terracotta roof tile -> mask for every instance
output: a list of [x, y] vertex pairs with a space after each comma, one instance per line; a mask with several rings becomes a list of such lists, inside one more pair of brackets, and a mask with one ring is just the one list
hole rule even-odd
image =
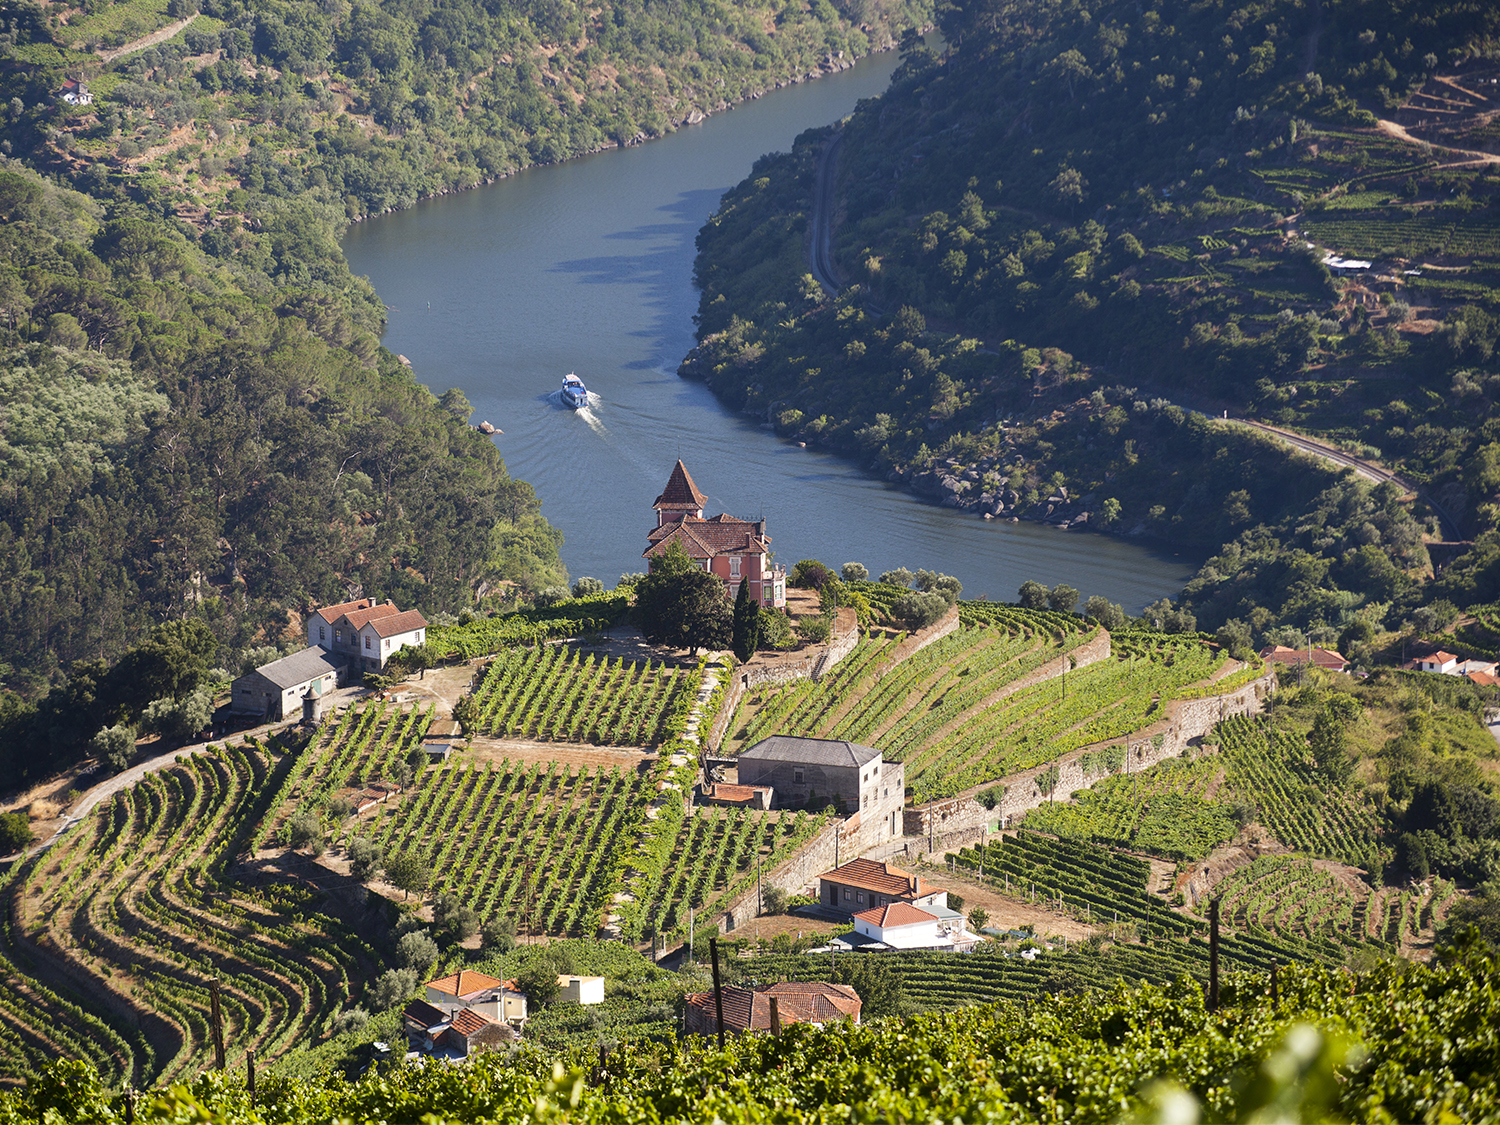
[[374, 604], [371, 599], [363, 598], [323, 607], [315, 611], [312, 616], [323, 619], [326, 623], [331, 624], [344, 614], [363, 609], [369, 608]]
[[396, 615], [400, 612], [393, 604], [383, 603], [343, 614], [342, 617], [348, 620], [353, 629], [358, 630], [370, 620]]
[[504, 981], [473, 970], [462, 970], [457, 973], [427, 982], [427, 987], [452, 995], [460, 997], [469, 996], [488, 989], [514, 988], [514, 981]]
[[699, 510], [705, 505], [706, 499], [692, 479], [680, 458], [676, 463], [665, 488], [655, 501], [653, 507], [660, 509], [672, 509], [676, 508]]
[[822, 880], [872, 891], [899, 899], [935, 893], [938, 889], [924, 883], [919, 875], [910, 875], [898, 868], [866, 859], [857, 859], [818, 876]]
[[905, 902], [894, 902], [881, 907], [877, 907], [855, 914], [854, 917], [881, 928], [918, 924], [936, 921], [937, 916]]
[[418, 610], [413, 609], [392, 615], [376, 618], [371, 622], [377, 635], [383, 637], [389, 637], [427, 627], [427, 621]]
[[453, 1030], [466, 1038], [473, 1035], [493, 1022], [486, 1017], [470, 1008], [466, 1008], [455, 1016], [452, 1022]]
[[718, 518], [707, 520], [690, 515], [679, 521], [667, 523], [648, 532], [648, 540], [652, 545], [643, 553], [643, 557], [652, 557], [666, 553], [668, 543], [674, 538], [680, 541], [690, 558], [710, 558], [720, 554], [763, 554], [768, 552], [771, 537], [758, 535], [756, 531], [758, 524], [743, 521], [717, 522]]
[[[829, 1022], [850, 1018], [858, 1020], [863, 1003], [852, 987], [822, 982], [783, 982], [762, 987], [753, 991], [730, 985], [722, 990], [725, 1030], [736, 1034], [748, 1029], [765, 1031], [771, 1029], [770, 1000], [774, 996], [777, 1001], [779, 1019], [783, 1025], [802, 1022]], [[708, 992], [686, 996], [686, 1004], [700, 1014], [699, 1026], [715, 1027], [717, 1022], [714, 993]]]

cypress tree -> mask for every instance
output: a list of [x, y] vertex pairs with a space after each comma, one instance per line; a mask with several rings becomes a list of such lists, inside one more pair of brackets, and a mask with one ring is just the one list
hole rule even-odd
[[759, 617], [759, 603], [749, 597], [749, 581], [742, 581], [737, 594], [733, 611], [733, 648], [737, 658], [743, 662], [749, 660], [758, 650], [760, 640]]

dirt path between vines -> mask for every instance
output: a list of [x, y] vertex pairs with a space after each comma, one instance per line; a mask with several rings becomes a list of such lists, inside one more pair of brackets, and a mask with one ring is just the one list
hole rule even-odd
[[109, 62], [156, 45], [173, 37], [184, 29], [198, 17], [196, 12], [190, 16], [174, 22], [140, 39], [121, 47], [97, 53], [104, 62]]

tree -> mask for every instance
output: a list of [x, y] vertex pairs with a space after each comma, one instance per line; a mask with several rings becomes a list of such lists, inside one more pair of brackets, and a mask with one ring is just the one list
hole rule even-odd
[[663, 555], [651, 559], [651, 571], [636, 587], [636, 609], [644, 634], [654, 643], [675, 647], [721, 649], [729, 646], [733, 634], [731, 606], [722, 580], [699, 567], [674, 540]]
[[869, 574], [868, 568], [859, 562], [846, 562], [841, 569], [841, 577], [846, 582], [858, 582], [868, 580]]
[[481, 718], [480, 709], [477, 703], [471, 695], [465, 693], [455, 704], [453, 710], [453, 718], [458, 724], [463, 735], [468, 738], [477, 732]]
[[1111, 603], [1102, 594], [1089, 597], [1085, 607], [1086, 616], [1109, 630], [1117, 629], [1124, 624], [1125, 616], [1123, 609], [1119, 605]]
[[576, 599], [604, 593], [603, 583], [597, 578], [585, 576], [579, 578], [572, 587], [572, 597]]
[[761, 894], [761, 902], [764, 914], [775, 915], [784, 913], [787, 907], [787, 893], [780, 887], [773, 885], [764, 885]]
[[833, 972], [834, 982], [851, 986], [862, 1001], [861, 1020], [904, 1014], [905, 1002], [904, 988], [901, 978], [893, 969], [889, 961], [883, 958], [863, 956], [845, 956], [836, 961]]
[[549, 956], [537, 956], [532, 963], [515, 975], [516, 986], [528, 999], [531, 1005], [543, 1007], [552, 1002], [560, 991], [557, 966]]
[[437, 960], [439, 953], [437, 944], [426, 930], [416, 930], [400, 936], [396, 945], [396, 958], [399, 965], [416, 973], [419, 978], [425, 974]]
[[289, 821], [287, 827], [287, 837], [289, 846], [294, 850], [308, 848], [314, 855], [321, 854], [324, 844], [322, 824], [316, 815], [311, 812], [301, 812]]
[[158, 733], [168, 741], [184, 741], [194, 736], [211, 723], [213, 714], [213, 698], [208, 689], [200, 687], [180, 697], [163, 697], [152, 701], [141, 713], [141, 725], [146, 730]]
[[1080, 596], [1077, 590], [1066, 584], [1059, 584], [1050, 590], [1047, 596], [1047, 604], [1053, 611], [1065, 613], [1072, 613], [1077, 606]]
[[949, 602], [939, 593], [912, 592], [902, 595], [892, 606], [892, 615], [909, 628], [914, 630], [927, 627], [938, 621], [949, 609]]
[[414, 853], [403, 852], [389, 859], [385, 865], [385, 872], [391, 884], [402, 890], [407, 897], [413, 892], [420, 893], [426, 889], [431, 877], [431, 869]]
[[795, 564], [788, 578], [788, 585], [797, 588], [809, 588], [821, 591], [825, 582], [833, 576], [833, 572], [824, 564], [815, 559], [802, 559]]
[[1105, 527], [1111, 527], [1118, 523], [1122, 514], [1122, 506], [1118, 500], [1112, 497], [1104, 500], [1100, 512], [1100, 522]]
[[1042, 584], [1033, 580], [1026, 580], [1020, 587], [1018, 593], [1018, 601], [1021, 606], [1028, 609], [1037, 610], [1046, 608], [1050, 592], [1049, 588]]
[[91, 740], [90, 747], [91, 751], [107, 769], [117, 774], [127, 768], [134, 755], [136, 747], [134, 730], [126, 724], [117, 724], [100, 730]]
[[514, 919], [508, 916], [495, 916], [485, 922], [481, 930], [482, 949], [505, 954], [516, 947], [516, 924]]
[[1224, 650], [1236, 659], [1248, 661], [1254, 657], [1251, 629], [1249, 625], [1237, 618], [1230, 618], [1216, 631], [1216, 639]]
[[735, 600], [732, 618], [732, 647], [737, 658], [742, 662], [750, 660], [759, 648], [760, 634], [760, 621], [759, 602], [749, 596], [749, 581], [742, 581]]
[[373, 1006], [378, 1010], [383, 1011], [405, 1003], [418, 989], [418, 974], [410, 969], [391, 969], [382, 974], [371, 986], [370, 1000]]
[[450, 942], [460, 942], [472, 936], [478, 931], [479, 921], [477, 913], [470, 907], [464, 904], [451, 892], [446, 892], [438, 897], [433, 910], [434, 925], [439, 936]]
[[975, 933], [982, 931], [989, 921], [989, 913], [981, 907], [975, 906], [969, 911], [968, 918], [970, 930]]
[[913, 580], [912, 572], [903, 567], [881, 573], [879, 580], [881, 584], [892, 585], [905, 588], [910, 586]]
[[356, 836], [349, 841], [346, 849], [350, 864], [351, 874], [361, 883], [366, 882], [380, 865], [384, 851], [378, 843], [363, 836]]
[[426, 643], [419, 645], [403, 645], [392, 659], [409, 673], [414, 671], [419, 672], [419, 679], [425, 679], [425, 672], [436, 663], [432, 651]]

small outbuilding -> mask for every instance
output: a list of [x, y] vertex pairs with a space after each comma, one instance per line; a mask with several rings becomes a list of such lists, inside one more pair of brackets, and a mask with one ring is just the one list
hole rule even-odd
[[268, 721], [278, 721], [302, 715], [304, 697], [310, 695], [323, 696], [335, 690], [346, 660], [315, 645], [292, 655], [261, 666], [232, 682], [229, 710], [233, 714], [258, 716]]
[[601, 976], [585, 976], [564, 974], [557, 977], [560, 990], [556, 999], [561, 1002], [572, 1002], [584, 1005], [600, 1004], [604, 1002], [604, 992], [605, 978]]

